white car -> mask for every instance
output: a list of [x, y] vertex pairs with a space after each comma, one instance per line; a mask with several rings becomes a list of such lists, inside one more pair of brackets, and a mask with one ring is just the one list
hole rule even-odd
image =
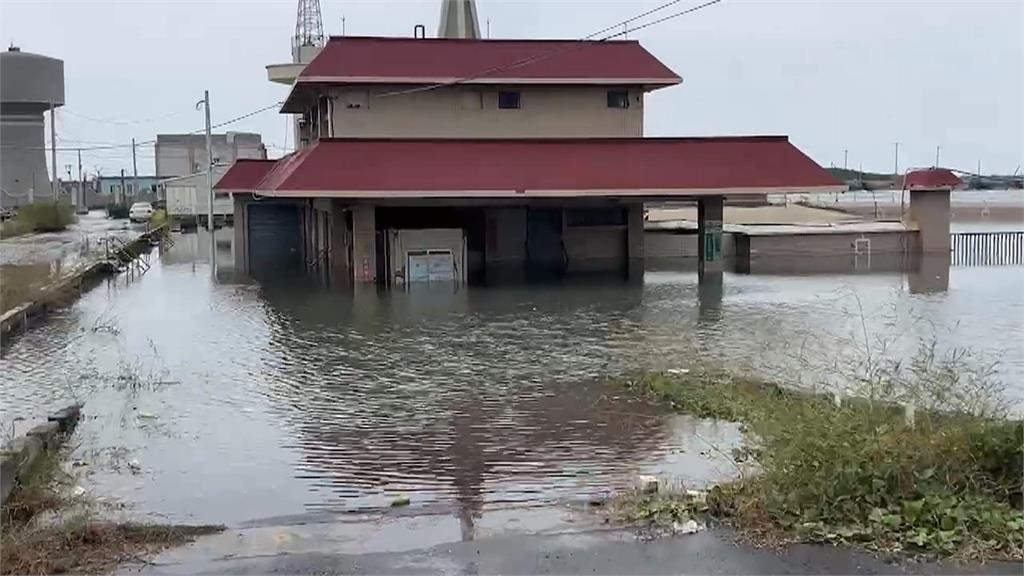
[[129, 218], [131, 222], [145, 222], [150, 220], [154, 212], [152, 204], [148, 202], [136, 202], [129, 208]]

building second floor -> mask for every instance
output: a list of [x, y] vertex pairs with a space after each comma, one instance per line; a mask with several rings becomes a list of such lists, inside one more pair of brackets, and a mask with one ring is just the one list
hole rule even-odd
[[299, 143], [301, 147], [323, 137], [547, 138], [552, 137], [639, 137], [644, 135], [644, 102], [647, 92], [680, 83], [681, 79], [635, 41], [587, 42], [580, 41], [377, 38], [334, 37], [301, 73], [281, 111], [299, 115]]
[[[155, 168], [157, 177], [164, 178], [186, 176], [205, 171], [209, 162], [205, 134], [159, 134], [155, 146]], [[259, 133], [228, 132], [211, 136], [214, 164], [229, 164], [238, 159], [265, 159], [268, 155]]]

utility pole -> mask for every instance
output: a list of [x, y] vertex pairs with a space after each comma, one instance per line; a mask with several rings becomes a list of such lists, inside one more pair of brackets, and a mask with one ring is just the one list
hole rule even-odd
[[899, 171], [898, 167], [899, 149], [899, 142], [895, 142], [894, 145], [895, 150], [894, 157], [894, 177], [898, 177]]
[[115, 196], [115, 205], [120, 205], [122, 197], [125, 192], [125, 172], [123, 167], [120, 172], [120, 187], [117, 194]]
[[52, 100], [50, 109], [51, 115], [51, 161], [52, 187], [51, 189], [53, 202], [56, 203], [58, 199], [58, 195], [57, 191], [59, 185], [57, 171], [56, 145], [55, 126], [55, 105]]
[[939, 167], [939, 161], [941, 145], [937, 145], [936, 147], [936, 151], [935, 162], [934, 167], [937, 168]]
[[136, 142], [134, 138], [132, 138], [132, 152], [133, 174], [133, 190], [135, 194], [139, 194], [140, 190], [138, 184], [138, 175], [136, 159]]
[[207, 173], [208, 195], [208, 218], [207, 227], [211, 234], [211, 243], [214, 226], [214, 212], [213, 167], [213, 157], [211, 128], [209, 92], [205, 89], [204, 94], [205, 120], [205, 130], [207, 154]]
[[848, 149], [844, 149], [844, 170], [848, 170]]
[[980, 178], [981, 174], [981, 160], [979, 159], [977, 163], [977, 171], [976, 173]]
[[81, 149], [78, 149], [78, 169], [79, 191], [79, 196], [75, 206], [79, 210], [87, 210], [86, 203], [85, 183], [83, 177], [81, 157]]

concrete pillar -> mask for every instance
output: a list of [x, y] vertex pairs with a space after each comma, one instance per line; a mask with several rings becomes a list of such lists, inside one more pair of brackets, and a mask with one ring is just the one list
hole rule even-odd
[[233, 241], [234, 263], [236, 272], [243, 274], [249, 274], [248, 259], [248, 230], [247, 207], [252, 197], [247, 194], [233, 194], [233, 227], [234, 237]]
[[925, 254], [949, 253], [951, 248], [950, 223], [950, 189], [935, 190], [919, 189], [911, 190], [910, 197], [909, 218], [916, 226], [918, 230], [918, 252]]
[[698, 254], [699, 270], [704, 271], [722, 271], [722, 227], [724, 198], [720, 196], [707, 196], [699, 198], [698, 203]]
[[641, 278], [643, 274], [645, 253], [644, 208], [642, 203], [627, 206], [627, 276], [632, 279]]
[[371, 204], [359, 204], [352, 207], [353, 232], [352, 237], [353, 247], [352, 251], [353, 257], [353, 278], [356, 283], [374, 283], [376, 279], [376, 241], [375, 206]]

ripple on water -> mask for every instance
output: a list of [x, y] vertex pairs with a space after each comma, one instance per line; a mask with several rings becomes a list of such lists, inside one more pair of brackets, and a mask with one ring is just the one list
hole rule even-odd
[[[699, 354], [753, 367], [783, 365], [792, 346], [818, 351], [842, 345], [854, 325], [846, 315], [850, 289], [869, 307], [921, 308], [939, 322], [979, 311], [963, 290], [993, 290], [992, 283], [954, 277], [956, 288], [943, 298], [925, 301], [904, 292], [899, 275], [792, 278], [726, 275], [725, 292], [710, 315], [691, 271], [650, 271], [644, 285], [611, 284], [418, 290], [348, 295], [297, 283], [288, 287], [212, 284], [208, 271], [180, 254], [157, 263], [139, 282], [101, 285], [67, 312], [16, 340], [0, 359], [3, 420], [36, 415], [77, 397], [88, 401], [78, 454], [95, 456], [90, 481], [99, 491], [137, 504], [138, 511], [184, 521], [235, 522], [314, 511], [346, 511], [387, 506], [397, 494], [409, 495], [414, 505], [449, 504], [472, 513], [495, 503], [578, 497], [628, 485], [637, 473], [658, 473], [699, 485], [736, 472], [721, 454], [740, 441], [735, 426], [668, 416], [621, 393], [602, 378], [640, 368], [688, 365]], [[1020, 295], [994, 298], [1004, 315], [1024, 310]], [[1004, 354], [1020, 375], [1021, 351], [993, 345]], [[1021, 286], [1020, 270], [1001, 276], [1004, 285]], [[134, 475], [124, 462], [138, 459], [142, 472]], [[982, 330], [981, 323], [967, 321], [968, 331]]]

